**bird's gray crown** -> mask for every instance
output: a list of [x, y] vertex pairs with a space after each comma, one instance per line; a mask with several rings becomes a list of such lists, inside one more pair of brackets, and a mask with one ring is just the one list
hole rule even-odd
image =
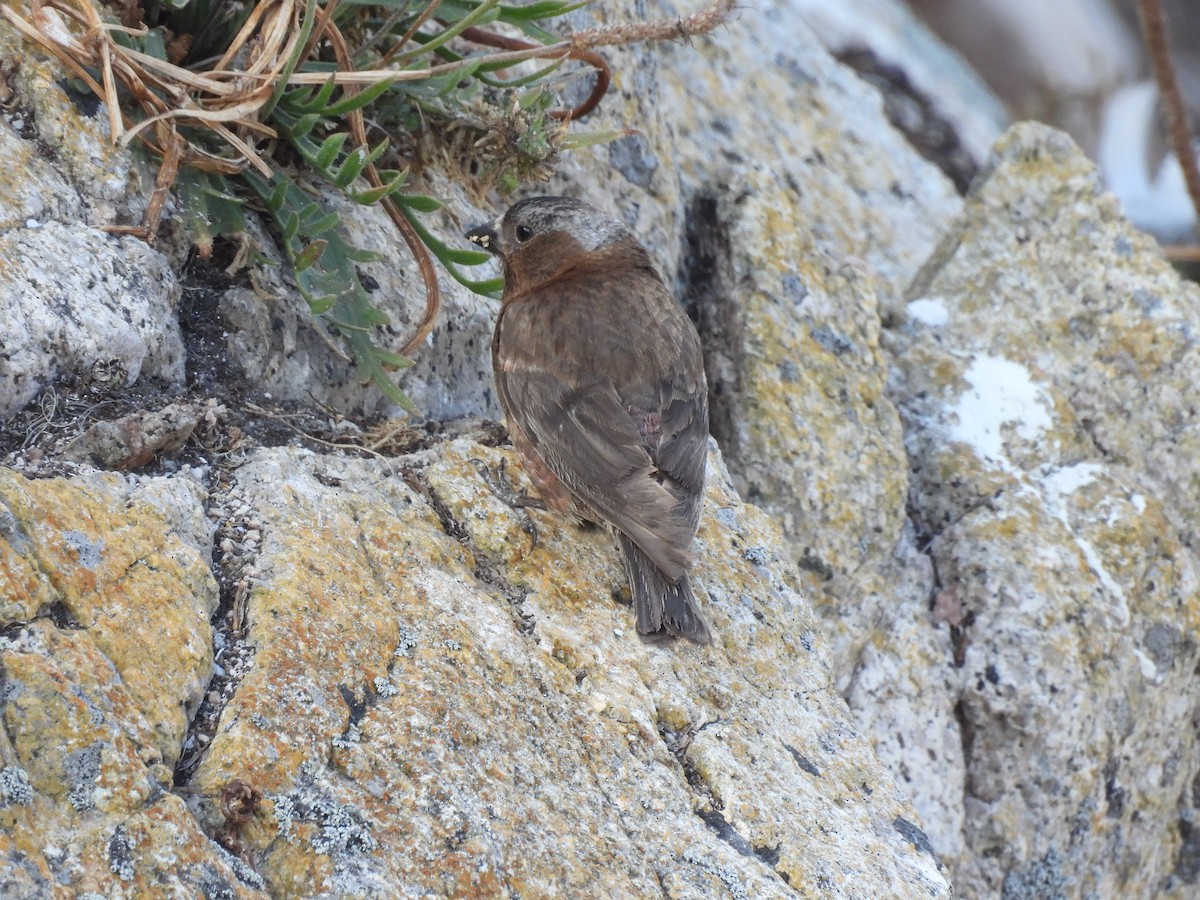
[[585, 250], [593, 251], [630, 235], [629, 231], [622, 223], [593, 206], [575, 198], [560, 196], [540, 196], [526, 199], [514, 204], [503, 218], [504, 222], [514, 228], [525, 226], [537, 234], [565, 232], [573, 236]]

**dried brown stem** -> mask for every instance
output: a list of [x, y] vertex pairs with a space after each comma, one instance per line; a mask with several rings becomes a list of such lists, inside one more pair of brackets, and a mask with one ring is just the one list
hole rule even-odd
[[[383, 197], [381, 204], [404, 239], [418, 266], [426, 293], [426, 304], [424, 313], [415, 333], [404, 346], [401, 352], [407, 355], [420, 345], [433, 328], [441, 308], [441, 292], [433, 259], [428, 249], [404, 214], [391, 197]], [[333, 23], [328, 22], [328, 36], [339, 66], [345, 68], [352, 68], [353, 62], [349, 47], [342, 34]], [[361, 110], [354, 110], [346, 116], [352, 138], [357, 145], [365, 150], [369, 149], [364, 118]], [[384, 182], [372, 162], [365, 167], [364, 172], [372, 187], [381, 188]], [[344, 90], [348, 97], [352, 97], [358, 90], [357, 86], [347, 85]]]
[[1190, 197], [1198, 218], [1200, 218], [1200, 176], [1191, 129], [1169, 48], [1165, 19], [1159, 0], [1138, 0], [1139, 15], [1163, 105], [1172, 148], [1182, 168]]
[[1200, 263], [1200, 245], [1176, 245], [1164, 247], [1164, 252], [1168, 260], [1174, 263]]
[[[48, 51], [106, 101], [113, 141], [128, 142], [136, 138], [159, 155], [178, 152], [180, 163], [228, 175], [248, 164], [268, 175], [270, 170], [248, 139], [252, 133], [274, 136], [274, 132], [255, 118], [268, 98], [298, 40], [298, 7], [295, 0], [283, 0], [259, 4], [216, 69], [198, 74], [115, 43], [110, 32], [132, 30], [102, 22], [95, 6], [87, 0], [32, 0], [28, 21], [8, 5], [0, 7], [0, 13], [25, 36]], [[222, 158], [182, 138], [175, 127], [176, 120], [205, 126], [227, 141], [238, 155], [236, 159]], [[146, 115], [137, 125], [130, 125], [120, 105], [116, 84], [120, 83]], [[252, 63], [248, 71], [224, 70], [245, 42], [257, 41]], [[100, 84], [92, 77], [88, 68], [100, 71]], [[149, 211], [161, 211], [161, 204], [152, 204]]]
[[422, 25], [426, 23], [440, 5], [443, 0], [432, 0], [417, 18], [407, 31], [383, 56], [380, 61], [380, 66], [384, 66], [389, 62], [406, 46]]
[[144, 239], [151, 247], [155, 246], [157, 231], [166, 202], [177, 175], [186, 142], [169, 123], [163, 123], [158, 126], [158, 140], [163, 149], [162, 158], [142, 226], [108, 226], [103, 229], [109, 232], [131, 234]]
[[587, 49], [572, 49], [567, 41], [552, 46], [563, 48], [552, 54], [542, 54], [546, 47], [521, 40], [499, 35], [482, 28], [472, 27], [464, 30], [460, 36], [467, 41], [508, 51], [535, 51], [539, 55], [564, 57], [586, 62], [596, 70], [596, 80], [588, 97], [576, 107], [566, 110], [553, 110], [548, 114], [553, 118], [566, 121], [582, 118], [594, 110], [606, 93], [611, 82], [611, 68], [599, 54]]
[[684, 40], [707, 33], [722, 23], [736, 5], [736, 0], [719, 0], [708, 9], [698, 13], [673, 19], [665, 19], [611, 26], [601, 26], [576, 32], [569, 39], [572, 45], [579, 49], [636, 43], [675, 40]]

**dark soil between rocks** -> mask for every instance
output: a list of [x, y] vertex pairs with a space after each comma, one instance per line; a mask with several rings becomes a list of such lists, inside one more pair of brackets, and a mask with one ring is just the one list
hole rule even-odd
[[193, 403], [200, 409], [200, 423], [181, 449], [154, 454], [150, 460], [133, 459], [108, 466], [149, 475], [171, 474], [184, 466], [235, 467], [248, 452], [259, 447], [298, 445], [320, 452], [397, 455], [415, 451], [461, 431], [455, 424], [354, 419], [312, 403], [277, 401], [255, 386], [225, 350], [228, 327], [221, 310], [223, 295], [244, 276], [232, 276], [226, 271], [237, 249], [233, 241], [217, 241], [211, 260], [192, 252], [180, 273], [182, 293], [178, 312], [186, 355], [184, 385], [172, 385], [144, 377], [126, 386], [124, 372], [118, 364], [99, 362], [87, 373], [65, 377], [46, 386], [24, 410], [0, 424], [0, 463], [36, 478], [74, 473], [75, 465], [64, 458], [64, 448], [98, 422], [150, 416], [172, 403]]

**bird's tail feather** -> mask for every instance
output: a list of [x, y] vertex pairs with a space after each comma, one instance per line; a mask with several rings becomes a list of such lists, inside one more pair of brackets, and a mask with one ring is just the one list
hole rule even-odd
[[623, 533], [618, 533], [619, 540], [632, 595], [638, 633], [649, 640], [656, 640], [668, 635], [684, 637], [696, 643], [705, 644], [711, 642], [711, 635], [685, 573], [676, 581], [671, 581], [633, 541]]

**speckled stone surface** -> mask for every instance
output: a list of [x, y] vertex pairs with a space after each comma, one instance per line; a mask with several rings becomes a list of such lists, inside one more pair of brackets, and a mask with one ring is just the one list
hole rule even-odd
[[209, 529], [203, 519], [203, 490], [188, 481], [132, 483], [114, 474], [32, 481], [0, 468], [0, 628], [0, 893], [7, 897], [65, 897], [242, 896], [257, 877], [205, 835], [181, 798], [171, 792], [172, 774], [189, 718], [212, 671], [212, 637], [207, 618], [216, 609], [217, 593], [207, 555], [195, 545]]
[[760, 513], [736, 499], [716, 456], [698, 546], [697, 578], [717, 640], [712, 647], [645, 645], [636, 638], [629, 608], [613, 599], [624, 579], [609, 537], [536, 512], [537, 547], [523, 517], [499, 500], [484, 477], [511, 455], [461, 440], [388, 464], [341, 460], [293, 451], [264, 451], [239, 470], [235, 493], [263, 523], [264, 537], [248, 606], [255, 665], [223, 713], [218, 731], [193, 780], [200, 814], [218, 822], [214, 799], [235, 778], [262, 792], [259, 812], [241, 831], [273, 896], [491, 896], [742, 896], [949, 896], [925, 839], [836, 695], [817, 625], [780, 556], [778, 533]]
[[143, 160], [129, 148], [112, 146], [103, 105], [74, 91], [60, 66], [25, 48], [8, 20], [0, 20], [0, 56], [17, 61], [6, 80], [14, 101], [0, 116], [0, 213], [0, 314], [3, 324], [0, 340], [0, 416], [16, 414], [54, 380], [89, 377], [97, 365], [105, 368], [107, 378], [129, 386], [141, 375], [167, 383], [181, 383], [184, 375], [184, 352], [176, 310], [181, 296], [177, 275], [167, 256], [138, 240], [104, 233], [104, 225], [140, 225], [153, 184]]
[[[747, 244], [747, 250], [765, 261], [783, 249], [763, 281], [786, 263], [809, 287], [829, 264], [835, 272], [849, 262], [876, 277], [883, 307], [890, 310], [960, 207], [958, 195], [938, 170], [921, 158], [886, 121], [878, 93], [827, 54], [807, 25], [803, 4], [781, 0], [739, 12], [726, 28], [694, 47], [665, 46], [659, 62], [663, 107], [670, 111], [663, 135], [663, 154], [680, 172], [686, 199], [707, 193], [734, 203], [748, 195], [773, 210], [771, 237], [797, 242], [776, 247], [768, 240]], [[757, 273], [749, 267], [743, 274], [752, 280]]]
[[16, 61], [7, 79], [15, 99], [0, 118], [0, 145], [4, 146], [6, 166], [0, 173], [0, 230], [37, 226], [51, 220], [81, 222], [91, 226], [140, 224], [153, 186], [153, 175], [137, 152], [111, 142], [106, 107], [88, 92], [78, 90], [63, 68], [41, 51], [32, 51], [6, 19], [0, 20], [0, 55]]
[[[989, 172], [975, 187], [959, 222], [911, 288], [908, 320], [888, 341], [914, 474], [910, 504], [936, 574], [930, 599], [932, 623], [950, 638], [952, 656], [938, 667], [920, 654], [873, 660], [877, 683], [912, 677], [917, 697], [925, 680], [950, 684], [962, 743], [962, 806], [958, 835], [937, 835], [960, 891], [968, 895], [1186, 897], [1196, 879], [1193, 782], [1199, 770], [1194, 723], [1200, 694], [1195, 681], [1200, 620], [1194, 524], [1197, 516], [1195, 374], [1200, 361], [1191, 331], [1200, 314], [1200, 290], [1179, 280], [1148, 239], [1123, 222], [1111, 197], [1101, 194], [1094, 169], [1065, 135], [1039, 126], [1019, 125], [998, 143]], [[947, 774], [944, 766], [922, 770], [921, 755], [893, 746], [880, 751], [911, 774], [910, 790], [929, 820]], [[888, 695], [865, 692], [851, 703], [868, 708], [886, 728]]]
[[36, 228], [20, 228], [0, 234], [0, 307], [4, 312], [4, 351], [0, 358], [0, 413], [13, 414], [25, 406], [49, 383], [58, 378], [71, 379], [104, 368], [105, 377], [129, 386], [140, 376], [180, 383], [184, 374], [184, 351], [176, 309], [181, 294], [176, 275], [167, 258], [135, 238], [111, 236], [85, 225], [48, 222]]
[[[458, 896], [883, 897], [968, 896], [1190, 897], [1200, 879], [1196, 817], [1197, 509], [1194, 330], [1200, 299], [1119, 216], [1079, 152], [1054, 131], [1013, 128], [966, 202], [886, 124], [878, 95], [830, 57], [808, 29], [813, 3], [782, 0], [740, 9], [723, 29], [689, 44], [612, 49], [613, 92], [580, 130], [637, 127], [639, 134], [570, 155], [545, 191], [582, 195], [629, 223], [700, 325], [708, 352], [714, 431], [731, 476], [714, 453], [696, 575], [717, 640], [711, 648], [641, 645], [621, 597], [625, 579], [607, 534], [508, 507], [488, 483], [507, 452], [456, 439], [398, 459], [365, 461], [282, 448], [225, 456], [205, 477], [231, 490], [218, 512], [192, 474], [154, 479], [81, 474], [42, 482], [0, 473], [0, 894], [19, 896]], [[38, 182], [0, 190], [0, 293], [60, 342], [5, 331], [0, 410], [15, 410], [47, 382], [117, 358], [121, 377], [182, 381], [177, 283], [168, 258], [96, 227], [139, 217], [145, 177], [134, 156], [105, 145], [103, 117], [63, 92], [54, 68], [30, 62], [17, 85], [30, 121], [0, 120], [0, 148]], [[285, 278], [264, 269], [220, 298], [227, 352], [264, 391], [363, 412], [387, 407], [319, 337]], [[486, 357], [494, 306], [445, 280], [444, 316], [402, 383], [430, 416], [496, 415]], [[377, 216], [354, 219], [356, 239], [389, 257], [363, 269], [396, 322], [385, 340], [399, 347], [422, 302], [407, 253]], [[233, 680], [213, 666], [214, 573], [234, 558], [240, 568], [226, 598], [245, 606], [249, 646]], [[495, 211], [430, 170], [429, 189], [451, 201], [427, 222], [444, 239]], [[695, 9], [630, 2], [579, 10], [578, 26]], [[229, 695], [209, 744], [184, 731], [202, 693], [213, 704]], [[214, 519], [243, 522], [246, 541], [214, 550]], [[241, 815], [221, 807], [235, 787], [256, 798]], [[172, 766], [184, 752], [183, 787], [172, 791]]]

